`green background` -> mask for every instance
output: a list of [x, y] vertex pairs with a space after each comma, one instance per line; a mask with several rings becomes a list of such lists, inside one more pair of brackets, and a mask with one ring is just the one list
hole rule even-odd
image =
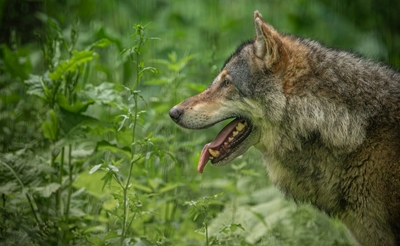
[[[1, 0], [0, 5], [0, 179], [0, 244], [5, 245], [356, 245], [340, 222], [329, 218], [306, 204], [298, 206], [291, 200], [286, 199], [270, 182], [259, 153], [252, 149], [229, 165], [219, 168], [207, 165], [203, 174], [198, 174], [196, 166], [202, 146], [213, 139], [226, 121], [206, 130], [197, 131], [181, 129], [171, 121], [168, 114], [169, 109], [186, 98], [203, 90], [215, 77], [226, 59], [239, 44], [254, 37], [253, 10], [259, 10], [265, 20], [281, 32], [317, 40], [328, 46], [349, 50], [370, 59], [400, 68], [400, 1], [263, 0], [251, 1], [206, 0], [202, 1], [166, 0], [103, 1], [87, 0], [51, 1], [31, 0]], [[138, 24], [145, 27], [143, 38], [148, 38], [136, 53], [139, 42]], [[137, 76], [147, 66], [143, 76]]]

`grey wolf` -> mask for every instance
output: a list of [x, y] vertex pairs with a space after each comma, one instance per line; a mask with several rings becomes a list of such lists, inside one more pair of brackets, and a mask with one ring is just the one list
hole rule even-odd
[[243, 43], [225, 63], [221, 71], [207, 89], [175, 106], [169, 112], [172, 119], [182, 127], [193, 129], [206, 128], [226, 119], [234, 118], [214, 140], [204, 146], [197, 169], [202, 173], [208, 160], [214, 165], [224, 165], [245, 152], [251, 145], [261, 151], [270, 177], [274, 184], [288, 196], [299, 202], [310, 203], [331, 216], [341, 220], [361, 245], [400, 245], [400, 73], [386, 66], [367, 60], [348, 52], [325, 47], [318, 42], [280, 33], [264, 20], [257, 10], [254, 15], [256, 35], [254, 40]]

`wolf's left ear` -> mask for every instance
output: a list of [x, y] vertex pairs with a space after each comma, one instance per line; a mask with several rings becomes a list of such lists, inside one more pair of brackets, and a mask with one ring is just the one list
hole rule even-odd
[[272, 66], [278, 62], [282, 58], [284, 58], [280, 56], [287, 54], [280, 54], [285, 50], [279, 34], [272, 26], [265, 22], [261, 15], [258, 11], [254, 11], [254, 21], [256, 33], [256, 38], [254, 43], [255, 51], [256, 56], [261, 59], [265, 61], [267, 65]]

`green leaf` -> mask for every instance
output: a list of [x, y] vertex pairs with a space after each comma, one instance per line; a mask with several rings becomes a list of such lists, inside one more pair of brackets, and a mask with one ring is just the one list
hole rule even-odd
[[43, 87], [42, 78], [43, 77], [31, 74], [29, 75], [29, 79], [25, 80], [24, 82], [28, 87], [27, 93], [31, 95], [35, 95], [39, 97], [39, 98], [46, 99], [46, 95]]
[[85, 192], [86, 192], [98, 198], [109, 196], [107, 191], [105, 192], [102, 188], [101, 181], [100, 181], [104, 176], [105, 172], [95, 172], [91, 174], [87, 172], [83, 172], [76, 176], [77, 177], [73, 185], [75, 188], [80, 189], [84, 188]]
[[98, 58], [98, 54], [93, 51], [73, 51], [73, 55], [70, 59], [66, 61], [62, 61], [56, 68], [53, 72], [49, 74], [49, 77], [53, 80], [58, 80], [64, 75], [68, 72], [73, 72], [77, 70], [80, 65], [87, 63], [91, 61], [95, 58]]
[[254, 216], [266, 227], [268, 226], [265, 221], [264, 216], [263, 214], [262, 216], [262, 214], [252, 210], [248, 210], [252, 213], [253, 213]]
[[59, 105], [61, 107], [67, 111], [74, 113], [78, 113], [85, 112], [89, 105], [93, 104], [94, 102], [94, 100], [90, 99], [89, 100], [84, 102], [78, 101], [76, 101], [74, 105], [72, 105], [69, 103], [67, 98], [62, 94], [58, 94], [57, 97], [57, 102]]
[[193, 207], [194, 206], [195, 207], [197, 205], [198, 201], [194, 201], [192, 200], [190, 201], [186, 201], [182, 204], [184, 205], [187, 205]]
[[198, 217], [199, 217], [201, 213], [199, 212], [198, 212], [194, 215], [193, 220], [194, 221], [196, 221]]
[[21, 52], [13, 53], [4, 43], [1, 47], [2, 58], [7, 72], [13, 77], [18, 77], [22, 79], [22, 80], [26, 80], [28, 78], [28, 74], [31, 72], [32, 68], [30, 61], [27, 56], [26, 58], [19, 54]]
[[17, 191], [20, 187], [20, 185], [15, 181], [9, 181], [11, 182], [3, 183], [0, 187], [0, 193], [5, 195], [9, 195], [12, 194]]
[[161, 60], [163, 59], [155, 60], [156, 64], [157, 63], [167, 66], [168, 70], [175, 72], [178, 72], [182, 70], [186, 67], [187, 63], [193, 59], [197, 56], [197, 54], [193, 54], [188, 56], [186, 56], [179, 60], [178, 59], [176, 52], [171, 52], [173, 53], [169, 53], [168, 56], [169, 60]]
[[108, 165], [108, 167], [110, 170], [111, 171], [115, 173], [120, 171], [119, 170], [117, 167], [116, 167], [112, 165]]
[[151, 189], [148, 187], [138, 184], [132, 184], [132, 188], [133, 187], [137, 189], [148, 193], [152, 193], [153, 192], [152, 189]]
[[99, 142], [98, 145], [97, 149], [100, 150], [104, 150], [109, 151], [113, 153], [118, 153], [123, 154], [129, 159], [131, 159], [131, 154], [129, 149], [127, 148], [121, 148], [115, 145], [113, 145], [105, 141], [101, 141], [103, 142]]
[[131, 49], [129, 48], [124, 48], [119, 54], [119, 56], [121, 56], [125, 54], [125, 53], [129, 51], [130, 53]]
[[173, 183], [175, 184], [169, 184], [159, 190], [159, 193], [164, 193], [174, 189], [179, 186], [181, 186], [181, 184], [177, 183]]
[[240, 229], [244, 231], [245, 231], [245, 230], [241, 224], [230, 224], [230, 229], [233, 233], [234, 232], [238, 229]]
[[156, 73], [157, 75], [158, 71], [156, 68], [152, 67], [145, 67], [139, 71], [139, 74], [141, 74], [147, 71], [151, 72], [152, 73]]
[[54, 110], [50, 110], [49, 112], [50, 120], [48, 121], [44, 121], [42, 124], [41, 128], [43, 132], [45, 138], [49, 139], [49, 140], [53, 141], [57, 139], [58, 127], [58, 120]]
[[112, 83], [106, 82], [104, 82], [97, 86], [93, 86], [92, 84], [86, 84], [83, 93], [86, 96], [93, 99], [98, 103], [110, 104], [111, 102], [116, 103], [118, 103], [122, 101], [121, 95], [120, 94], [116, 89], [116, 85]]
[[60, 187], [60, 184], [56, 183], [51, 183], [43, 187], [35, 187], [34, 190], [41, 196], [46, 198], [50, 197], [52, 193], [56, 192]]
[[103, 38], [95, 42], [88, 46], [87, 50], [91, 50], [95, 47], [104, 48], [114, 43], [110, 40], [106, 38]]
[[[112, 163], [114, 167], [121, 166], [123, 161], [126, 159], [124, 158], [122, 158], [117, 161], [112, 160]], [[117, 170], [118, 172], [118, 167]]]
[[104, 240], [112, 239], [114, 238], [118, 238], [121, 236], [115, 231], [109, 231], [104, 238]]
[[204, 234], [206, 230], [205, 231], [205, 227], [201, 227], [203, 228], [200, 228], [196, 230], [195, 231], [195, 232]]
[[23, 82], [28, 86], [27, 94], [34, 95], [45, 100], [47, 100], [52, 97], [52, 93], [51, 89], [52, 85], [52, 81], [46, 76], [48, 75], [46, 72], [45, 76], [41, 76], [30, 74], [28, 79]]
[[108, 171], [110, 172], [106, 172], [106, 173], [101, 179], [103, 182], [102, 190], [104, 190], [104, 189], [107, 184], [111, 184], [112, 178], [113, 180], [113, 175], [114, 175], [112, 171]]
[[[60, 107], [60, 111], [58, 111], [58, 115], [60, 120], [60, 128], [64, 133], [65, 134], [69, 134], [76, 129], [83, 126], [92, 127], [92, 128], [96, 127], [100, 125], [112, 127], [112, 124], [106, 123], [108, 122], [99, 121], [98, 119], [78, 113], [71, 112], [66, 110], [62, 107]], [[71, 110], [75, 109], [72, 106]]]
[[97, 164], [99, 165], [95, 165], [89, 172], [89, 174], [92, 174], [99, 170], [103, 164]]

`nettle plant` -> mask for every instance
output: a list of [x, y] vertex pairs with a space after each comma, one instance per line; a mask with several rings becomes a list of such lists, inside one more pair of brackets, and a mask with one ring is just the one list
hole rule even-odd
[[[100, 143], [98, 129], [105, 131], [113, 131], [112, 124], [102, 121], [87, 113], [88, 107], [94, 104], [104, 104], [108, 102], [100, 97], [90, 97], [113, 88], [108, 84], [102, 84], [94, 88], [87, 83], [90, 70], [90, 64], [100, 56], [93, 49], [108, 47], [111, 43], [108, 39], [103, 39], [93, 43], [81, 50], [75, 50], [78, 38], [78, 25], [76, 24], [71, 28], [69, 42], [63, 36], [62, 31], [56, 21], [46, 16], [45, 20], [47, 24], [45, 37], [37, 34], [43, 57], [45, 72], [40, 75], [30, 74], [25, 83], [27, 87], [27, 94], [38, 97], [37, 108], [38, 118], [42, 120], [41, 129], [44, 138], [42, 150], [36, 151], [35, 158], [26, 161], [30, 163], [46, 163], [46, 168], [37, 171], [38, 175], [35, 180], [21, 187], [26, 195], [34, 219], [35, 225], [24, 229], [27, 234], [41, 244], [82, 242], [99, 223], [96, 218], [92, 218], [84, 215], [99, 213], [98, 208], [93, 208], [87, 202], [81, 203], [78, 199], [87, 200], [88, 194], [82, 189], [75, 189], [74, 183], [77, 176], [84, 170], [95, 154], [95, 150]], [[17, 179], [20, 173], [15, 174]]]
[[[110, 191], [116, 203], [108, 209], [107, 215], [112, 217], [116, 223], [107, 234], [104, 238], [103, 242], [115, 242], [119, 240], [120, 245], [127, 245], [136, 241], [156, 240], [157, 236], [152, 235], [153, 238], [146, 237], [145, 233], [142, 229], [135, 231], [133, 224], [138, 219], [143, 219], [146, 215], [151, 218], [154, 208], [142, 203], [150, 203], [150, 197], [156, 196], [169, 191], [177, 187], [176, 184], [160, 186], [156, 182], [164, 182], [155, 177], [150, 177], [145, 168], [155, 162], [159, 163], [167, 158], [176, 163], [176, 159], [168, 152], [159, 148], [158, 142], [163, 141], [153, 136], [152, 131], [142, 137], [138, 133], [138, 128], [143, 126], [145, 120], [143, 116], [147, 112], [140, 108], [141, 103], [147, 105], [145, 98], [141, 94], [140, 87], [144, 73], [158, 73], [157, 68], [146, 66], [142, 58], [143, 48], [149, 40], [153, 40], [156, 38], [147, 38], [145, 35], [146, 26], [138, 25], [134, 25], [135, 33], [131, 35], [135, 43], [132, 47], [122, 50], [119, 57], [127, 57], [134, 65], [136, 72], [136, 77], [131, 86], [122, 86], [120, 87], [125, 96], [125, 102], [121, 103], [111, 103], [123, 113], [118, 115], [114, 119], [114, 123], [117, 127], [117, 138], [119, 146], [116, 148], [109, 146], [104, 150], [109, 150], [113, 155], [106, 155], [102, 163], [95, 165], [89, 172], [91, 175], [101, 170], [104, 174], [102, 178], [103, 184], [103, 189], [106, 188]], [[137, 180], [132, 181], [133, 177]]]
[[[39, 99], [37, 104], [43, 137], [44, 148], [29, 161], [32, 165], [24, 166], [36, 174], [35, 180], [27, 182], [23, 175], [20, 168], [11, 162], [1, 161], [2, 169], [10, 173], [13, 190], [6, 193], [5, 202], [5, 213], [18, 213], [11, 204], [27, 204], [30, 209], [31, 226], [21, 227], [23, 231], [40, 244], [69, 243], [77, 243], [90, 242], [96, 244], [110, 243], [124, 245], [143, 235], [143, 231], [135, 232], [132, 225], [141, 216], [152, 213], [143, 204], [147, 197], [167, 192], [177, 187], [177, 184], [160, 187], [154, 181], [151, 189], [147, 187], [148, 182], [143, 165], [167, 158], [174, 163], [176, 159], [169, 153], [158, 148], [154, 141], [163, 141], [153, 137], [151, 131], [143, 136], [143, 130], [138, 126], [143, 126], [145, 110], [140, 109], [142, 104], [147, 104], [139, 89], [144, 73], [158, 73], [155, 68], [145, 66], [142, 56], [143, 48], [150, 38], [145, 37], [145, 26], [134, 25], [135, 32], [131, 37], [134, 43], [132, 47], [122, 50], [119, 56], [123, 62], [133, 64], [133, 69], [136, 73], [135, 80], [130, 87], [106, 82], [96, 85], [90, 82], [95, 61], [100, 58], [95, 49], [104, 48], [114, 43], [107, 39], [101, 39], [80, 50], [76, 49], [78, 37], [78, 25], [71, 28], [69, 41], [65, 39], [56, 21], [46, 17], [47, 28], [45, 38], [37, 34], [43, 55], [45, 73], [38, 75], [31, 74], [25, 81], [27, 93]], [[85, 184], [98, 183], [98, 176], [89, 174], [101, 173], [105, 193], [113, 194], [111, 199], [86, 190]], [[22, 196], [13, 195], [18, 185]], [[39, 165], [43, 169], [37, 170], [38, 166], [33, 167], [33, 162], [46, 165]], [[79, 182], [79, 177], [84, 177], [87, 183]]]

